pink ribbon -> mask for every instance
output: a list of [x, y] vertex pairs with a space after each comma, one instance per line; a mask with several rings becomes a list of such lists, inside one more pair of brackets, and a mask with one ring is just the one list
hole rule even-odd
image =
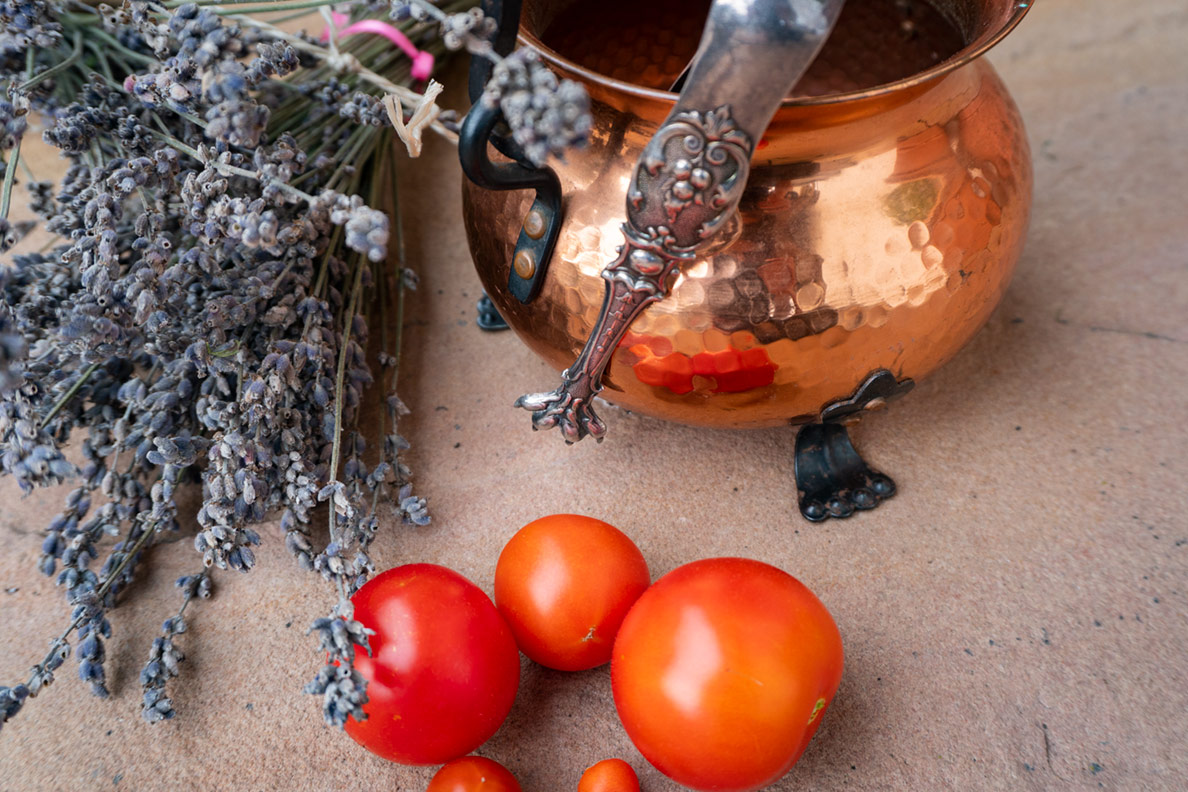
[[[407, 37], [398, 29], [389, 24], [376, 19], [366, 19], [350, 25], [337, 33], [339, 37], [363, 33], [381, 35], [389, 40], [403, 51], [412, 60], [411, 75], [415, 80], [426, 80], [430, 77], [434, 64], [434, 57], [431, 53], [419, 51]], [[349, 15], [332, 12], [331, 17], [336, 27], [349, 22]], [[324, 30], [321, 37], [322, 42], [329, 40], [329, 30]]]

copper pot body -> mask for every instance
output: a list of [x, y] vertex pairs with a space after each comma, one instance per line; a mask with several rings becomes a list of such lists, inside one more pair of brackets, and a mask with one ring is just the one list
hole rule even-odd
[[[1024, 242], [1031, 200], [1031, 159], [1021, 118], [1000, 78], [981, 54], [1016, 24], [1026, 8], [993, 0], [938, 0], [936, 8], [961, 31], [964, 46], [936, 65], [888, 83], [837, 93], [829, 85], [854, 79], [830, 70], [829, 61], [849, 62], [845, 52], [821, 54], [825, 64], [814, 84], [812, 71], [801, 85], [819, 92], [786, 100], [757, 147], [736, 223], [712, 251], [678, 273], [667, 297], [645, 309], [621, 343], [604, 377], [603, 397], [628, 409], [687, 424], [720, 427], [754, 427], [813, 421], [825, 405], [848, 396], [875, 369], [918, 381], [952, 358], [984, 324], [1004, 294]], [[469, 243], [483, 287], [521, 340], [560, 371], [576, 358], [599, 314], [605, 288], [600, 274], [622, 242], [625, 190], [641, 151], [670, 109], [674, 94], [596, 74], [540, 42], [551, 7], [528, 3], [520, 43], [536, 48], [557, 72], [585, 83], [593, 101], [594, 125], [588, 146], [553, 164], [565, 190], [565, 223], [540, 296], [525, 305], [506, 292], [513, 248], [533, 195], [529, 192], [488, 192], [464, 181], [464, 215]], [[642, 74], [666, 59], [669, 74], [683, 66], [670, 39], [646, 65], [611, 50], [608, 57]], [[869, 48], [870, 37], [841, 28], [887, 21], [851, 0], [859, 21], [843, 19], [835, 36]], [[655, 83], [669, 79], [657, 66]]]

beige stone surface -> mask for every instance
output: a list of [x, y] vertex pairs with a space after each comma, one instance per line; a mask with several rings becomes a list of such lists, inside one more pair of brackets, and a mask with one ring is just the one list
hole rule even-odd
[[[992, 55], [1029, 123], [1036, 165], [1035, 206], [1029, 243], [1005, 302], [965, 352], [906, 399], [856, 430], [859, 447], [900, 482], [900, 494], [883, 508], [847, 521], [808, 525], [795, 513], [791, 429], [739, 432], [687, 429], [611, 410], [609, 440], [566, 448], [554, 433], [531, 433], [526, 415], [508, 406], [518, 394], [551, 385], [556, 376], [509, 335], [480, 334], [473, 321], [478, 289], [461, 232], [458, 171], [449, 147], [434, 140], [405, 181], [411, 254], [423, 278], [408, 326], [404, 397], [415, 413], [406, 425], [416, 480], [435, 517], [427, 529], [387, 524], [373, 555], [384, 566], [427, 560], [452, 566], [490, 592], [498, 549], [523, 524], [546, 513], [581, 512], [609, 520], [635, 537], [656, 576], [700, 556], [746, 555], [775, 564], [804, 580], [832, 610], [844, 638], [848, 662], [836, 702], [802, 761], [774, 790], [1182, 790], [1188, 788], [1188, 269], [1187, 164], [1188, 73], [1182, 68], [1188, 11], [1182, 0], [1044, 0]], [[179, 718], [154, 727], [140, 721], [137, 675], [161, 620], [176, 603], [172, 580], [198, 563], [186, 541], [156, 548], [131, 604], [115, 612], [109, 652], [112, 699], [92, 700], [68, 664], [57, 682], [0, 733], [0, 790], [423, 790], [433, 770], [385, 764], [321, 724], [316, 701], [299, 692], [320, 661], [304, 628], [333, 604], [330, 590], [298, 569], [268, 528], [256, 572], [217, 577], [217, 596], [193, 608], [183, 675], [172, 687]], [[530, 792], [573, 791], [583, 768], [606, 756], [622, 756], [639, 770], [645, 792], [677, 790], [636, 753], [615, 717], [607, 669], [565, 675], [525, 663], [519, 698], [508, 721], [481, 752], [507, 764]], [[61, 593], [34, 570], [42, 529], [60, 492], [24, 499], [4, 480], [0, 495], [0, 683], [21, 680], [67, 614]]]

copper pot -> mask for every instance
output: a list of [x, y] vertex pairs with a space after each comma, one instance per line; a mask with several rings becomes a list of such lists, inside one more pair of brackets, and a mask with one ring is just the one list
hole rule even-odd
[[[720, 427], [752, 427], [811, 422], [876, 406], [952, 358], [985, 323], [1007, 287], [1026, 235], [1033, 173], [1022, 120], [1002, 81], [982, 55], [1020, 21], [1030, 3], [1005, 0], [849, 0], [831, 37], [813, 66], [781, 105], [755, 149], [737, 217], [709, 250], [677, 271], [667, 297], [644, 308], [616, 348], [602, 379], [603, 397], [628, 409], [687, 424]], [[582, 82], [591, 95], [594, 123], [589, 145], [552, 164], [564, 195], [563, 221], [539, 294], [525, 303], [508, 291], [515, 246], [533, 200], [531, 192], [491, 192], [464, 181], [465, 226], [478, 275], [500, 313], [524, 342], [560, 371], [573, 363], [598, 320], [604, 297], [603, 269], [616, 258], [626, 190], [642, 152], [672, 108], [676, 95], [664, 90], [693, 54], [704, 10], [689, 1], [581, 4], [540, 0], [526, 3], [518, 43], [534, 49], [559, 75]], [[855, 396], [877, 373], [880, 386], [855, 403]]]

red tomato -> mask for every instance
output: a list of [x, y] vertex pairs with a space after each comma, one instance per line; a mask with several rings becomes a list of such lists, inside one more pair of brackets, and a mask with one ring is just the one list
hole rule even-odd
[[684, 786], [699, 790], [750, 791], [769, 785], [785, 774], [800, 756], [816, 730], [840, 682], [843, 660], [841, 639], [835, 623], [822, 603], [799, 581], [773, 566], [749, 559], [723, 558], [698, 561], [681, 567], [660, 579], [639, 599], [623, 623], [615, 645], [612, 666], [612, 691], [624, 728], [643, 755], [662, 772]]
[[625, 534], [603, 521], [576, 515], [553, 515], [536, 520], [521, 529], [504, 547], [497, 564], [494, 586], [496, 604], [514, 634], [521, 651], [532, 660], [552, 669], [571, 671], [592, 668], [610, 661], [615, 634], [632, 604], [648, 588], [650, 577], [645, 560], [637, 547]]
[[454, 571], [431, 564], [413, 564], [387, 570], [366, 583], [352, 598], [357, 620], [377, 633], [370, 637], [371, 657], [361, 650], [356, 653], [356, 668], [368, 680], [366, 721], [347, 720], [346, 732], [364, 747], [382, 757], [405, 764], [438, 764], [469, 753], [491, 737], [503, 722], [513, 703], [519, 682], [520, 662], [513, 636], [488, 597], [479, 588]]
[[600, 761], [586, 770], [580, 779], [577, 792], [640, 792], [638, 777], [632, 767], [622, 759], [613, 758]]
[[521, 792], [521, 787], [511, 772], [499, 763], [487, 758], [475, 756], [466, 756], [452, 761], [444, 765], [434, 776], [427, 787], [426, 792]]

